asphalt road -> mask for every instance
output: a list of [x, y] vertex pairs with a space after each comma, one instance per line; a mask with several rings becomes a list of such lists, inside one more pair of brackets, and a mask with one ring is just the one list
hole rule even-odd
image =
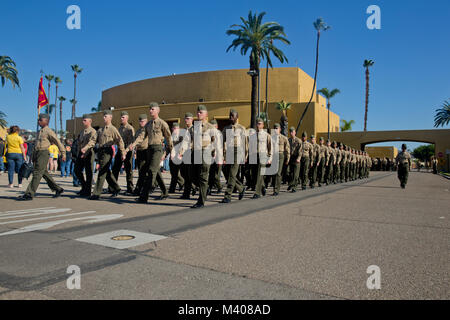
[[[77, 198], [70, 178], [55, 178], [66, 191], [61, 198], [53, 199], [47, 186], [42, 182], [35, 199], [29, 202], [20, 202], [15, 199], [26, 188], [7, 189], [7, 175], [0, 175], [0, 299], [450, 299], [449, 269], [450, 181], [430, 173], [412, 172], [406, 189], [401, 189], [395, 173], [374, 171], [369, 179], [301, 191], [294, 194], [283, 192], [277, 197], [268, 196], [259, 200], [252, 200], [250, 191], [241, 202], [235, 195], [231, 204], [219, 204], [222, 196], [212, 195], [205, 208], [196, 210], [188, 208], [195, 202], [177, 199], [180, 192], [163, 201], [152, 200], [147, 205], [135, 203], [134, 198], [122, 195], [111, 201], [106, 194], [100, 202]], [[81, 273], [80, 289], [69, 289], [67, 267], [78, 266]], [[378, 266], [380, 289], [367, 289], [368, 266]], [[134, 240], [115, 241], [101, 234], [111, 232], [117, 235], [136, 235]], [[79, 239], [99, 235], [100, 244], [89, 243]], [[144, 239], [150, 234], [166, 237], [156, 241]], [[123, 249], [108, 247], [112, 244], [131, 245]], [[125, 180], [122, 175], [119, 182], [125, 190]], [[142, 240], [141, 245], [132, 243]]]

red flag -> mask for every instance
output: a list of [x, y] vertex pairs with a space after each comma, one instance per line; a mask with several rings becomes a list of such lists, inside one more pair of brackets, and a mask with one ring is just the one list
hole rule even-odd
[[38, 112], [40, 112], [40, 109], [48, 104], [49, 102], [44, 89], [42, 81], [43, 81], [42, 75], [39, 83], [39, 87], [38, 104]]

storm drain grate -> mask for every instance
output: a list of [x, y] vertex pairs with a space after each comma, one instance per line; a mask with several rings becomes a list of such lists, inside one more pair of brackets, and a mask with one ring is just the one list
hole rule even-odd
[[124, 249], [141, 245], [161, 240], [168, 237], [153, 234], [127, 230], [117, 230], [109, 232], [75, 239], [77, 241], [93, 244], [100, 245], [112, 248], [120, 249]]

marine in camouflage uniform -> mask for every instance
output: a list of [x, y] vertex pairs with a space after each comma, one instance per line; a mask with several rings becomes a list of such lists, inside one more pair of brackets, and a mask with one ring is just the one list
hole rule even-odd
[[301, 155], [300, 166], [300, 178], [302, 186], [302, 190], [305, 190], [308, 183], [308, 174], [310, 166], [310, 161], [313, 155], [313, 147], [311, 143], [307, 141], [307, 133], [303, 131], [302, 136], [302, 140], [300, 150]]
[[[270, 165], [272, 159], [271, 140], [271, 136], [264, 129], [264, 121], [260, 118], [256, 119], [257, 128], [256, 132], [252, 133], [256, 136], [257, 153], [256, 156], [257, 160], [256, 169], [256, 181], [255, 192], [252, 199], [258, 199], [262, 195], [264, 196], [266, 192], [264, 184], [264, 176], [266, 176], [261, 173], [261, 169], [266, 167], [266, 165]], [[252, 161], [252, 158], [248, 159]]]
[[346, 153], [344, 149], [344, 145], [341, 143], [339, 143], [339, 151], [341, 154], [340, 170], [339, 181], [341, 183], [343, 183], [345, 179], [345, 175], [346, 157]]
[[57, 137], [53, 130], [48, 127], [49, 119], [48, 114], [39, 114], [38, 123], [41, 128], [38, 134], [35, 145], [33, 150], [32, 159], [34, 166], [32, 179], [23, 195], [18, 200], [32, 200], [39, 185], [42, 178], [46, 181], [50, 189], [55, 192], [54, 197], [59, 197], [64, 191], [64, 189], [57, 185], [50, 175], [47, 170], [47, 166], [50, 155], [48, 149], [51, 144], [56, 144], [62, 155], [62, 160], [66, 161], [66, 150]]
[[[93, 149], [96, 143], [97, 139], [97, 133], [95, 129], [91, 127], [92, 121], [92, 116], [87, 114], [83, 115], [83, 120], [84, 130], [81, 131], [77, 139], [78, 143], [78, 150], [75, 162], [74, 169], [74, 173], [80, 182], [82, 186], [81, 190], [79, 194], [82, 196], [89, 197], [91, 194], [93, 175], [93, 168], [95, 156]], [[83, 169], [86, 173], [86, 178], [85, 180], [83, 173]]]
[[[237, 110], [231, 109], [229, 114], [230, 124], [225, 127], [222, 132], [224, 148], [224, 156], [225, 164], [223, 167], [223, 171], [227, 181], [227, 185], [224, 198], [220, 203], [227, 203], [231, 202], [231, 197], [234, 190], [239, 191], [239, 201], [243, 198], [245, 194], [246, 188], [238, 177], [239, 169], [248, 159], [248, 140], [246, 128], [237, 122], [239, 117]], [[233, 154], [233, 159], [227, 159], [227, 153], [228, 155], [232, 152]], [[227, 137], [227, 131], [229, 136], [231, 137]]]
[[[215, 148], [212, 152], [212, 156], [214, 160], [210, 168], [208, 182], [208, 195], [210, 195], [213, 189], [216, 188], [219, 194], [222, 190], [222, 186], [220, 180], [221, 175], [222, 171], [222, 164], [217, 163], [216, 158], [216, 152]], [[215, 130], [216, 129], [215, 133], [216, 137], [216, 139], [221, 139], [221, 135], [220, 131], [216, 130], [218, 129], [218, 125], [217, 120], [214, 119], [209, 122], [214, 126]]]
[[295, 127], [290, 127], [290, 137], [288, 140], [290, 147], [289, 175], [289, 182], [288, 191], [295, 192], [297, 187], [299, 183], [299, 174], [300, 170], [301, 152], [300, 153], [301, 146], [301, 141], [296, 135]]
[[[145, 180], [147, 176], [148, 167], [146, 167], [147, 159], [148, 137], [147, 137], [138, 145], [136, 145], [136, 166], [138, 169], [138, 180], [135, 188], [132, 194], [138, 196], [140, 193], [144, 184]], [[134, 140], [143, 132], [145, 131], [145, 127], [148, 121], [147, 115], [142, 113], [139, 117], [139, 124], [140, 128], [136, 131], [135, 135]]]
[[186, 132], [181, 146], [179, 150], [178, 157], [184, 161], [181, 165], [181, 174], [184, 179], [184, 188], [182, 196], [179, 198], [182, 199], [189, 200], [191, 195], [192, 188], [195, 188], [193, 178], [194, 152], [193, 148], [194, 134], [193, 113], [187, 112], [184, 117], [186, 126]]
[[[134, 149], [134, 148], [148, 138], [147, 157], [146, 168], [148, 167], [147, 175], [140, 196], [137, 200], [140, 203], [147, 203], [149, 193], [157, 181], [161, 188], [162, 195], [157, 200], [165, 200], [168, 196], [168, 192], [162, 180], [160, 172], [160, 163], [165, 159], [165, 153], [170, 154], [173, 146], [170, 129], [167, 123], [159, 117], [160, 108], [158, 103], [152, 102], [149, 106], [151, 119], [147, 123], [144, 130], [136, 138], [135, 142], [130, 145], [130, 150]], [[166, 146], [166, 150], [164, 150], [164, 140]]]
[[120, 134], [116, 127], [111, 124], [112, 118], [112, 111], [106, 110], [104, 113], [104, 127], [99, 129], [97, 132], [97, 142], [99, 147], [98, 152], [98, 160], [99, 168], [97, 176], [97, 180], [93, 194], [88, 198], [91, 200], [98, 200], [103, 190], [103, 185], [106, 178], [109, 188], [112, 192], [112, 197], [116, 197], [120, 191], [120, 188], [115, 178], [110, 169], [113, 156], [113, 152], [112, 145], [117, 145], [122, 155], [122, 160], [125, 160], [126, 153], [121, 135]]
[[[201, 123], [199, 129], [201, 130], [200, 133], [202, 137], [199, 145], [201, 145], [201, 150], [196, 151], [194, 147], [194, 152], [202, 152], [201, 163], [194, 163], [193, 172], [193, 178], [197, 185], [199, 189], [199, 196], [196, 203], [191, 208], [203, 208], [207, 198], [207, 195], [209, 172], [211, 164], [205, 161], [204, 155], [208, 152], [207, 149], [212, 147], [215, 142], [215, 132], [216, 130], [214, 126], [207, 121], [208, 114], [206, 106], [200, 104], [197, 109], [197, 117]], [[199, 143], [194, 141], [195, 144]]]
[[281, 127], [279, 123], [274, 123], [274, 128], [278, 137], [279, 148], [278, 151], [278, 170], [276, 174], [272, 176], [273, 181], [272, 182], [274, 186], [274, 191], [273, 195], [276, 196], [279, 194], [282, 180], [282, 175], [283, 167], [289, 163], [290, 157], [290, 147], [289, 142], [287, 137], [281, 134]]
[[397, 158], [396, 156], [396, 161], [398, 168], [398, 178], [400, 181], [401, 188], [405, 189], [408, 179], [408, 177], [411, 164], [411, 155], [405, 150], [407, 149], [406, 144], [402, 144], [402, 151], [398, 153]]
[[333, 170], [336, 160], [336, 156], [335, 151], [331, 146], [331, 141], [327, 139], [328, 158], [326, 163], [326, 167], [325, 180], [326, 185], [332, 183], [333, 174]]
[[128, 151], [129, 146], [133, 143], [135, 133], [134, 129], [128, 122], [129, 114], [125, 111], [121, 113], [121, 124], [118, 130], [122, 138], [125, 148], [126, 155], [125, 160], [122, 160], [122, 151], [118, 150], [115, 157], [112, 172], [117, 182], [120, 170], [123, 163], [126, 174], [127, 188], [127, 193], [132, 194], [133, 192], [133, 182], [132, 161], [133, 153]]
[[337, 184], [339, 179], [340, 173], [340, 163], [342, 159], [342, 156], [340, 151], [337, 147], [337, 142], [335, 141], [333, 141], [332, 146], [333, 149], [335, 154], [336, 160], [335, 158], [335, 163], [333, 167], [333, 175], [332, 182], [335, 184]]
[[175, 193], [176, 187], [178, 183], [180, 191], [184, 184], [184, 178], [182, 177], [181, 170], [182, 166], [181, 159], [178, 159], [178, 162], [175, 158], [176, 163], [173, 161], [176, 156], [175, 148], [180, 147], [184, 137], [180, 135], [179, 125], [178, 121], [172, 124], [172, 139], [174, 148], [172, 149], [170, 158], [169, 163], [171, 178], [170, 184], [168, 192], [171, 193]]
[[318, 164], [318, 179], [317, 177], [318, 182], [318, 186], [321, 187], [324, 182], [324, 178], [326, 169], [326, 160], [328, 156], [328, 149], [326, 145], [324, 145], [324, 138], [320, 136], [319, 145], [319, 158], [317, 162]]
[[309, 181], [310, 179], [309, 187], [314, 188], [317, 180], [318, 166], [318, 162], [320, 161], [319, 156], [320, 151], [319, 153], [320, 148], [319, 144], [316, 143], [316, 140], [315, 135], [311, 135], [312, 152], [312, 156], [310, 160]]

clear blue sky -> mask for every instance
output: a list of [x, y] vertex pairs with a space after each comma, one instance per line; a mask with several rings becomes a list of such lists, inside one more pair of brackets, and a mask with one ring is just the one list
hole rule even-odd
[[[283, 25], [291, 46], [280, 45], [290, 61], [282, 66], [298, 66], [313, 77], [314, 71], [316, 34], [311, 22], [321, 16], [332, 28], [321, 36], [318, 87], [339, 88], [342, 92], [332, 100], [332, 109], [344, 119], [357, 121], [352, 130], [363, 130], [365, 79], [362, 64], [364, 59], [373, 59], [376, 63], [371, 69], [370, 98], [368, 122], [368, 130], [423, 129], [433, 128], [434, 110], [450, 97], [450, 42], [448, 22], [450, 18], [450, 0], [407, 1], [403, 0], [387, 1], [370, 0], [318, 1], [230, 1], [108, 1], [100, 0], [9, 1], [2, 2], [0, 55], [10, 56], [17, 64], [22, 90], [14, 89], [9, 83], [0, 90], [0, 110], [7, 113], [9, 124], [16, 124], [24, 128], [34, 129], [35, 125], [38, 82], [41, 68], [47, 74], [58, 75], [63, 81], [58, 93], [69, 99], [73, 98], [73, 75], [69, 65], [77, 64], [84, 68], [77, 81], [77, 116], [87, 112], [101, 100], [101, 91], [127, 82], [159, 76], [211, 70], [248, 68], [248, 57], [241, 56], [238, 51], [226, 53], [226, 49], [233, 39], [224, 33], [232, 24], [240, 22], [239, 17], [247, 15], [249, 10], [268, 12], [264, 21], [275, 21]], [[369, 30], [366, 26], [366, 7], [376, 3], [381, 9], [381, 30]], [[81, 30], [67, 30], [67, 6], [75, 4], [81, 8]], [[65, 102], [64, 120], [70, 117], [70, 104]], [[54, 102], [54, 90], [50, 98]]]

